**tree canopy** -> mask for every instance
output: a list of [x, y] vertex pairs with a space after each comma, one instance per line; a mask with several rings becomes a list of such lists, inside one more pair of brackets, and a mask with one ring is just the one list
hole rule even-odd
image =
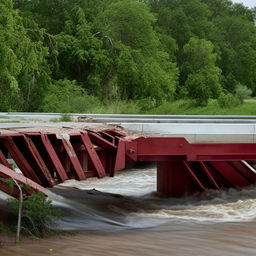
[[[146, 102], [151, 106], [186, 97], [193, 99], [197, 105], [205, 105], [210, 98], [217, 98], [224, 94], [237, 94], [237, 87], [249, 91], [256, 97], [256, 42], [255, 9], [250, 9], [240, 4], [234, 4], [229, 0], [105, 0], [0, 0], [0, 90], [0, 111], [56, 111], [64, 105], [67, 98], [73, 97], [87, 106], [86, 101], [133, 100], [137, 102]], [[53, 100], [61, 102], [53, 104]], [[65, 95], [60, 96], [59, 92]]]

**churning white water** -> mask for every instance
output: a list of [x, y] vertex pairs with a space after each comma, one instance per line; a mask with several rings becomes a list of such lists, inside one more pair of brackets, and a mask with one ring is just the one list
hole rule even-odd
[[153, 192], [156, 191], [156, 170], [154, 166], [148, 166], [143, 169], [134, 169], [120, 172], [113, 178], [108, 178], [100, 179], [94, 178], [83, 181], [69, 180], [59, 186], [54, 192], [62, 195], [58, 197], [54, 196], [52, 198], [55, 204], [67, 210], [67, 215], [63, 220], [59, 222], [57, 227], [61, 229], [76, 229], [80, 230], [87, 229], [101, 229], [103, 224], [108, 226], [107, 230], [113, 230], [108, 225], [113, 225], [114, 229], [127, 228], [144, 228], [151, 227], [168, 223], [180, 222], [199, 223], [246, 222], [256, 220], [256, 187], [251, 187], [241, 190], [231, 189], [223, 191], [210, 190], [206, 192], [183, 198], [178, 199], [172, 198], [157, 198]]

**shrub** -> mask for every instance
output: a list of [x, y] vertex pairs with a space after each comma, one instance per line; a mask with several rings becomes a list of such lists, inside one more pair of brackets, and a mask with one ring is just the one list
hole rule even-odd
[[157, 103], [155, 99], [147, 98], [143, 98], [145, 99], [142, 99], [138, 101], [138, 105], [141, 109], [143, 111], [149, 110], [155, 108], [157, 105]]
[[229, 93], [227, 94], [222, 93], [219, 97], [218, 99], [218, 103], [221, 108], [228, 108], [236, 106], [240, 104], [239, 98], [234, 95]]
[[47, 93], [43, 101], [42, 111], [49, 112], [73, 113], [81, 113], [90, 112], [90, 110], [96, 106], [100, 105], [99, 101], [96, 97], [88, 95], [85, 90], [80, 87], [76, 85], [74, 81], [64, 80], [58, 80], [55, 84], [51, 84]]
[[[51, 201], [46, 198], [42, 193], [36, 193], [29, 196], [23, 201], [21, 230], [24, 235], [30, 235], [38, 237], [44, 237], [47, 233], [48, 227], [52, 222], [54, 217], [62, 217], [62, 213], [59, 209], [54, 209], [51, 204]], [[16, 228], [16, 224], [18, 216], [19, 200], [15, 199], [10, 199], [8, 202], [11, 211], [10, 218], [10, 228], [13, 232]]]
[[243, 103], [245, 99], [249, 98], [251, 96], [252, 92], [252, 90], [245, 86], [239, 83], [238, 83], [235, 88], [235, 93], [241, 103]]
[[138, 102], [132, 101], [128, 101], [114, 100], [116, 101], [109, 102], [108, 101], [106, 105], [102, 105], [93, 109], [94, 113], [107, 114], [107, 113], [118, 114], [135, 114], [140, 113], [140, 108], [137, 103]]
[[63, 114], [60, 119], [61, 122], [71, 122], [72, 121], [72, 117], [71, 116], [67, 114]]

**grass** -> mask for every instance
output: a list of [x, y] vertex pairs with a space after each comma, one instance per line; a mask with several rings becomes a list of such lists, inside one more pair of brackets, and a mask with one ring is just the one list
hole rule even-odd
[[165, 103], [156, 108], [152, 109], [143, 113], [148, 114], [153, 114], [176, 115], [256, 115], [256, 101], [254, 100], [250, 100], [240, 105], [234, 107], [228, 108], [221, 108], [218, 104], [217, 100], [210, 100], [208, 105], [204, 107], [197, 107], [193, 106], [190, 100], [179, 100], [177, 101]]
[[20, 123], [20, 121], [18, 120], [5, 120], [7, 121], [0, 120], [0, 123]]
[[[210, 100], [207, 106], [203, 107], [200, 107], [193, 105], [191, 100], [187, 99], [179, 100], [170, 102], [166, 102], [157, 107], [147, 110], [142, 110], [139, 105], [137, 101], [125, 101], [117, 100], [110, 102], [107, 104], [96, 105], [88, 111], [84, 110], [82, 113], [108, 114], [144, 114], [183, 115], [256, 115], [256, 99], [252, 98], [247, 100], [242, 104], [238, 104], [237, 106], [226, 108], [220, 107], [217, 100]], [[72, 121], [71, 117], [67, 114], [62, 114], [64, 115], [60, 118], [50, 120], [56, 122], [67, 122]]]
[[72, 117], [68, 114], [64, 114], [59, 118], [54, 118], [49, 121], [53, 122], [72, 122], [73, 121]]
[[128, 101], [116, 100], [109, 103], [105, 105], [94, 106], [96, 107], [94, 108], [89, 111], [90, 113], [103, 114], [137, 114], [141, 112], [140, 108], [136, 102], [134, 101]]
[[203, 107], [194, 106], [191, 100], [187, 99], [183, 100], [179, 100], [171, 102], [167, 102], [157, 107], [147, 110], [143, 111], [139, 106], [138, 102], [132, 101], [127, 102], [125, 101], [113, 101], [106, 105], [99, 106], [95, 106], [95, 108], [91, 109], [90, 113], [94, 113], [103, 114], [107, 113], [112, 114], [152, 114], [175, 115], [256, 115], [256, 99], [251, 99], [247, 100], [242, 104], [232, 107], [228, 108], [224, 108], [220, 107], [217, 100], [210, 100], [207, 106]]

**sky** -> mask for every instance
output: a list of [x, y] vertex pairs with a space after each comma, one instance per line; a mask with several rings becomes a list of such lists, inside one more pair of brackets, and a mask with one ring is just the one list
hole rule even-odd
[[256, 0], [231, 0], [235, 3], [242, 3], [246, 6], [250, 8], [255, 7], [256, 5]]

